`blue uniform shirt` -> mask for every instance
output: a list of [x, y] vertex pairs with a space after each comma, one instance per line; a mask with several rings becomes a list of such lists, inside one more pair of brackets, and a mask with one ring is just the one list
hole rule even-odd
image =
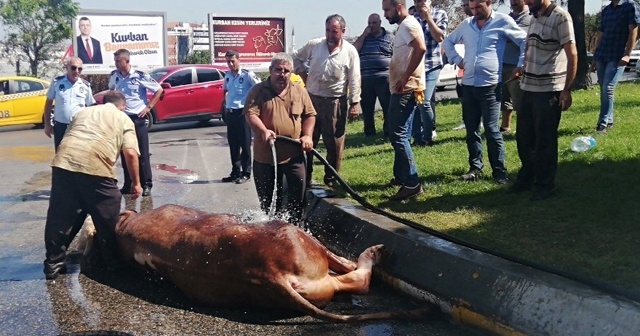
[[55, 101], [54, 114], [54, 121], [65, 124], [69, 124], [73, 116], [80, 110], [85, 107], [96, 104], [95, 102], [89, 82], [79, 77], [75, 83], [71, 83], [66, 75], [62, 75], [53, 79], [49, 87], [47, 94], [47, 98]]
[[601, 15], [599, 29], [602, 35], [599, 43], [594, 53], [594, 59], [603, 62], [617, 62], [624, 56], [629, 33], [629, 25], [636, 25], [640, 24], [640, 7], [635, 1], [621, 0], [615, 8], [612, 2], [602, 10]]
[[224, 89], [227, 93], [225, 99], [226, 108], [231, 109], [240, 109], [244, 107], [246, 98], [251, 88], [256, 84], [260, 82], [260, 79], [252, 71], [241, 68], [238, 74], [235, 77], [231, 70], [226, 72], [224, 78]]
[[123, 76], [115, 69], [111, 74], [108, 86], [109, 89], [119, 91], [125, 95], [126, 103], [125, 113], [132, 115], [136, 115], [143, 111], [145, 107], [148, 103], [147, 92], [150, 91], [154, 93], [160, 89], [160, 85], [148, 74], [142, 71], [131, 68], [130, 69], [129, 73]]

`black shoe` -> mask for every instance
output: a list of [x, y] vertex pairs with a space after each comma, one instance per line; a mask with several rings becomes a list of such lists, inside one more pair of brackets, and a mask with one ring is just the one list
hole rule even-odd
[[239, 175], [231, 174], [229, 176], [222, 178], [222, 182], [227, 183], [231, 182], [235, 182], [240, 176]]
[[414, 145], [412, 146], [421, 147], [431, 147], [435, 145], [435, 143], [433, 140], [427, 141], [422, 140], [420, 141], [414, 142]]
[[504, 185], [508, 183], [509, 179], [506, 177], [497, 177], [499, 178], [494, 178], [494, 180], [497, 184], [502, 185]]
[[243, 176], [237, 178], [234, 182], [237, 184], [243, 184], [250, 180], [250, 176], [243, 175]]
[[614, 124], [612, 123], [607, 123], [606, 128], [609, 129], [613, 128], [614, 126]]
[[556, 190], [555, 189], [539, 189], [535, 190], [530, 198], [530, 201], [539, 201], [544, 200], [554, 195]]
[[53, 280], [57, 278], [60, 274], [66, 274], [67, 270], [66, 262], [62, 261], [52, 265], [46, 262], [45, 263], [44, 271], [45, 275], [46, 280]]
[[331, 188], [335, 188], [336, 186], [336, 179], [334, 178], [326, 178], [326, 176], [323, 180], [324, 184], [328, 187]]
[[392, 178], [387, 185], [387, 187], [393, 187], [402, 186], [402, 184], [398, 182], [395, 178]]
[[602, 134], [606, 133], [607, 129], [607, 126], [602, 124], [596, 127], [596, 132], [600, 134]]
[[120, 190], [121, 194], [123, 195], [127, 195], [132, 194], [131, 190], [131, 186], [123, 186]]
[[411, 187], [401, 186], [397, 193], [393, 196], [389, 197], [391, 201], [400, 201], [408, 199], [416, 196], [424, 192], [421, 184], [419, 184], [414, 187]]
[[482, 171], [477, 169], [471, 169], [470, 171], [465, 174], [461, 175], [461, 179], [464, 181], [470, 181], [468, 182], [476, 181], [480, 178], [479, 177], [483, 175]]
[[524, 183], [518, 182], [516, 182], [510, 186], [506, 191], [506, 193], [511, 194], [517, 194], [523, 192], [532, 190], [532, 186], [533, 185]]
[[143, 187], [142, 197], [143, 196], [150, 196], [151, 194], [151, 188], [150, 186], [147, 186]]

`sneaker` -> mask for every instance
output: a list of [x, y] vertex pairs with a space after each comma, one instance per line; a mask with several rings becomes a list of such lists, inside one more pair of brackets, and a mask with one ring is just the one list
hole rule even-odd
[[463, 130], [467, 127], [465, 126], [464, 122], [463, 122], [457, 126], [453, 128], [454, 131]]
[[336, 184], [336, 180], [335, 178], [325, 177], [323, 180], [324, 184], [328, 187], [331, 188], [335, 188]]
[[461, 175], [461, 179], [464, 181], [470, 181], [468, 182], [476, 181], [480, 178], [479, 177], [483, 175], [483, 173], [481, 170], [475, 169], [471, 169], [470, 171], [465, 174]]
[[614, 126], [614, 124], [612, 123], [607, 123], [606, 128], [609, 129], [613, 128]]
[[607, 129], [607, 127], [608, 126], [604, 125], [601, 124], [596, 127], [596, 132], [600, 134], [602, 134], [606, 133]]
[[532, 186], [533, 185], [524, 183], [518, 182], [517, 181], [509, 187], [506, 191], [506, 193], [511, 194], [517, 194], [523, 192], [532, 190]]
[[401, 186], [397, 193], [393, 196], [389, 197], [391, 201], [400, 201], [408, 199], [416, 196], [424, 192], [421, 184], [417, 184], [419, 185], [412, 187]]
[[554, 195], [556, 190], [553, 188], [551, 189], [539, 189], [535, 190], [530, 198], [530, 201], [539, 201], [544, 200]]
[[436, 130], [433, 130], [432, 133], [432, 142], [437, 138], [437, 134]]
[[234, 182], [241, 176], [234, 174], [230, 174], [229, 176], [222, 178], [222, 180], [221, 181], [225, 183]]
[[237, 178], [234, 182], [237, 184], [243, 184], [250, 180], [250, 176], [244, 175], [242, 176]]
[[411, 146], [420, 147], [431, 147], [435, 144], [433, 140], [429, 141], [419, 140], [421, 141], [414, 141], [414, 144]]

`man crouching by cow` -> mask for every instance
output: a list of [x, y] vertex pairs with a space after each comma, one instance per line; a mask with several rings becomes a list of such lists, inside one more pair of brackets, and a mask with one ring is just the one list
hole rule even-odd
[[381, 244], [369, 247], [353, 262], [332, 253], [317, 240], [296, 226], [282, 220], [248, 223], [231, 214], [213, 214], [177, 205], [166, 205], [141, 214], [125, 210], [116, 226], [116, 236], [121, 255], [125, 261], [152, 270], [169, 279], [191, 300], [202, 305], [231, 307], [257, 306], [272, 309], [285, 309], [296, 310], [319, 319], [335, 322], [348, 322], [401, 317], [418, 317], [429, 313], [429, 309], [356, 315], [343, 315], [327, 312], [322, 309], [338, 293], [364, 294], [368, 292], [373, 266], [380, 261], [384, 248]]
[[119, 219], [122, 194], [118, 190], [114, 166], [119, 154], [123, 152], [127, 167], [132, 178], [132, 199], [141, 196], [142, 190], [138, 176], [138, 161], [139, 151], [133, 122], [123, 113], [126, 102], [122, 92], [110, 91], [104, 97], [104, 105], [91, 106], [80, 111], [74, 116], [53, 160], [51, 193], [45, 229], [46, 258], [44, 262], [44, 272], [47, 279], [55, 279], [67, 270], [66, 263], [67, 249], [84, 222], [87, 213], [91, 215], [96, 228], [97, 258], [101, 257], [104, 266], [113, 267], [119, 262], [119, 254], [116, 248], [115, 226]]

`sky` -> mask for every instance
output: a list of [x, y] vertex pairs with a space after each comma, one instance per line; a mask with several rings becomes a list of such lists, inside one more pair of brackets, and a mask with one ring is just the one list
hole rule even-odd
[[[347, 27], [346, 36], [357, 36], [361, 34], [366, 26], [368, 16], [372, 13], [381, 14], [384, 28], [391, 28], [382, 15], [381, 0], [352, 0], [330, 1], [316, 0], [312, 1], [304, 0], [246, 0], [234, 1], [170, 0], [138, 1], [124, 0], [78, 0], [82, 9], [108, 9], [146, 11], [166, 11], [168, 21], [178, 21], [196, 23], [207, 23], [207, 13], [214, 13], [220, 16], [265, 16], [286, 17], [287, 38], [291, 37], [291, 29], [295, 27], [295, 40], [297, 49], [312, 38], [324, 36], [324, 22], [327, 16], [334, 14], [341, 14], [345, 19]], [[585, 0], [586, 4], [585, 13], [593, 13], [598, 12], [604, 2], [600, 0]], [[508, 8], [504, 6], [499, 10], [507, 12]]]

